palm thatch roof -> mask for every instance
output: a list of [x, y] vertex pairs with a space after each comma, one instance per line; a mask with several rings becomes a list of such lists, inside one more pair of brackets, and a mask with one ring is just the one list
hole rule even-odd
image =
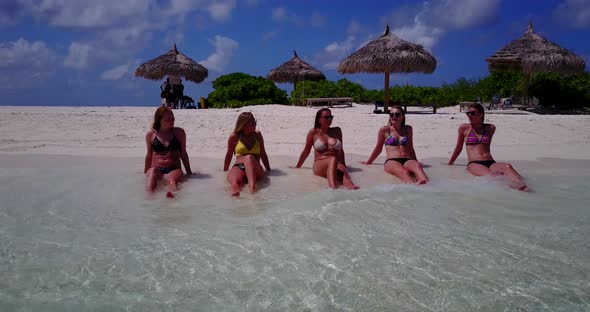
[[371, 73], [406, 73], [415, 72], [432, 73], [436, 68], [437, 62], [435, 58], [419, 44], [414, 44], [404, 40], [390, 33], [388, 24], [387, 24], [384, 34], [377, 39], [370, 42], [343, 60], [337, 68], [338, 72], [345, 74], [364, 72]]
[[288, 61], [277, 67], [273, 69], [268, 73], [267, 78], [272, 81], [281, 83], [290, 82], [296, 83], [298, 81], [311, 80], [315, 81], [320, 80], [325, 80], [326, 78], [323, 73], [299, 58], [295, 50], [293, 57]]
[[159, 80], [167, 76], [172, 76], [183, 77], [187, 80], [199, 83], [206, 79], [208, 75], [208, 70], [204, 67], [177, 50], [175, 43], [173, 48], [166, 53], [139, 66], [135, 72], [135, 76], [142, 77], [152, 80]]
[[487, 59], [489, 71], [513, 71], [527, 73], [541, 73], [546, 72], [568, 74], [579, 73], [584, 71], [585, 67], [585, 63], [583, 59], [566, 49], [559, 46], [534, 32], [532, 23], [529, 23], [528, 30], [519, 38], [514, 40]]
[[390, 73], [407, 73], [414, 72], [431, 73], [436, 69], [437, 61], [422, 45], [410, 43], [390, 33], [389, 27], [387, 24], [384, 34], [378, 38], [370, 42], [343, 60], [338, 66], [337, 71], [343, 74], [360, 73], [360, 72], [375, 73], [384, 73], [385, 86], [384, 110], [387, 111], [389, 100], [389, 77]]

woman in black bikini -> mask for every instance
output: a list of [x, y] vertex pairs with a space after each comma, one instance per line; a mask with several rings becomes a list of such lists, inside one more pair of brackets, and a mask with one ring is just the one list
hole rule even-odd
[[496, 175], [506, 175], [512, 182], [510, 187], [520, 190], [526, 191], [527, 187], [522, 178], [512, 166], [511, 164], [495, 162], [490, 152], [491, 141], [496, 129], [495, 125], [484, 123], [485, 112], [482, 104], [470, 104], [466, 113], [470, 123], [468, 124], [461, 124], [458, 129], [458, 136], [456, 146], [447, 165], [453, 165], [456, 159], [461, 154], [463, 143], [465, 142], [468, 159], [467, 169], [473, 176]]
[[156, 111], [153, 124], [152, 129], [147, 132], [145, 137], [147, 149], [145, 160], [144, 172], [147, 176], [146, 191], [153, 192], [157, 186], [157, 182], [162, 178], [166, 180], [168, 187], [167, 197], [173, 198], [174, 194], [178, 189], [178, 183], [184, 179], [183, 173], [181, 167], [181, 160], [185, 168], [187, 175], [191, 175], [192, 173], [186, 148], [186, 136], [185, 132], [182, 128], [174, 127], [174, 115], [171, 109], [164, 107], [159, 107]]
[[313, 128], [309, 130], [304, 148], [300, 155], [298, 162], [295, 168], [300, 168], [308, 157], [312, 147], [314, 148], [314, 154], [313, 173], [317, 176], [327, 178], [329, 186], [334, 189], [340, 184], [349, 189], [359, 189], [351, 180], [345, 162], [345, 155], [342, 146], [342, 130], [338, 127], [330, 127], [333, 119], [331, 112], [328, 108], [322, 108], [317, 111]]
[[388, 125], [381, 127], [378, 133], [377, 143], [373, 151], [368, 160], [360, 163], [367, 164], [372, 164], [375, 159], [379, 156], [384, 146], [387, 158], [384, 164], [384, 170], [400, 179], [405, 183], [425, 184], [429, 181], [424, 171], [422, 166], [417, 160], [413, 144], [413, 136], [412, 127], [405, 124], [405, 115], [401, 106], [391, 106], [389, 113], [390, 116]]

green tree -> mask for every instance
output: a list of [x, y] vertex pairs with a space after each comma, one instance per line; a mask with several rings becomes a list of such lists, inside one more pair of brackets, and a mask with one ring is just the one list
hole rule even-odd
[[287, 95], [285, 91], [276, 87], [273, 82], [263, 77], [257, 77], [238, 72], [221, 76], [212, 82], [214, 91], [209, 94], [207, 100], [213, 107], [217, 108], [232, 107], [232, 108], [258, 104], [284, 104], [288, 103]]

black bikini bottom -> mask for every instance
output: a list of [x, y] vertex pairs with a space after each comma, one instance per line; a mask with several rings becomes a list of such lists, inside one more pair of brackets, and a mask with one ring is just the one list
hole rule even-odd
[[245, 165], [243, 164], [234, 164], [233, 167], [237, 167], [243, 171], [245, 172]]
[[403, 166], [406, 162], [410, 160], [410, 158], [390, 158], [386, 160], [384, 164], [385, 164], [389, 161], [391, 160], [396, 161], [402, 165]]
[[490, 168], [492, 164], [497, 163], [493, 160], [487, 160], [483, 161], [472, 161], [468, 162], [468, 166], [473, 163], [482, 165], [488, 167], [486, 168]]
[[173, 171], [181, 168], [160, 167], [158, 167], [158, 170], [163, 174], [168, 174]]

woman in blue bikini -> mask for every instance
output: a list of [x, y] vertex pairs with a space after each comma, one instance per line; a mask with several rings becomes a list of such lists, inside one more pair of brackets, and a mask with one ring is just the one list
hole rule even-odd
[[511, 164], [505, 163], [497, 163], [491, 155], [490, 150], [491, 141], [496, 129], [495, 125], [484, 123], [485, 112], [482, 104], [472, 104], [468, 106], [466, 114], [469, 119], [470, 123], [460, 125], [458, 131], [458, 136], [456, 146], [447, 165], [453, 165], [456, 159], [461, 154], [463, 143], [465, 143], [468, 160], [467, 170], [474, 176], [495, 175], [506, 175], [512, 182], [510, 187], [524, 191], [528, 190], [522, 178], [512, 166]]
[[313, 128], [309, 130], [304, 148], [300, 155], [298, 162], [295, 168], [300, 168], [310, 154], [312, 147], [314, 148], [314, 156], [313, 171], [314, 175], [327, 178], [329, 187], [335, 189], [341, 184], [348, 189], [359, 189], [351, 180], [346, 166], [342, 140], [342, 130], [338, 127], [330, 127], [334, 117], [329, 108], [322, 108], [317, 111]]
[[[229, 171], [227, 179], [231, 187], [231, 196], [240, 196], [240, 191], [246, 179], [248, 181], [249, 191], [253, 194], [256, 190], [256, 180], [262, 178], [271, 170], [265, 148], [263, 138], [261, 132], [256, 129], [256, 121], [252, 113], [248, 112], [243, 112], [238, 117], [235, 128], [228, 140], [228, 145], [224, 163], [224, 171]], [[230, 164], [234, 154], [236, 158], [234, 165], [229, 169]], [[259, 162], [262, 161], [266, 169], [266, 173]]]
[[186, 136], [185, 132], [182, 128], [174, 127], [175, 118], [171, 109], [164, 107], [159, 107], [156, 111], [152, 128], [146, 133], [145, 138], [147, 149], [145, 160], [144, 172], [147, 176], [146, 191], [153, 192], [157, 186], [157, 182], [162, 178], [166, 180], [168, 187], [167, 197], [173, 198], [174, 194], [178, 189], [178, 183], [184, 179], [183, 173], [181, 167], [181, 161], [184, 165], [187, 175], [191, 175], [192, 173], [186, 148]]
[[383, 148], [385, 148], [387, 158], [384, 164], [384, 171], [385, 171], [397, 177], [405, 183], [426, 184], [429, 180], [424, 171], [422, 166], [417, 160], [415, 151], [413, 145], [413, 134], [412, 127], [405, 124], [405, 114], [401, 106], [392, 106], [389, 111], [389, 120], [388, 125], [384, 126], [379, 129], [377, 141], [376, 145], [368, 160], [360, 163], [370, 165], [379, 156]]

